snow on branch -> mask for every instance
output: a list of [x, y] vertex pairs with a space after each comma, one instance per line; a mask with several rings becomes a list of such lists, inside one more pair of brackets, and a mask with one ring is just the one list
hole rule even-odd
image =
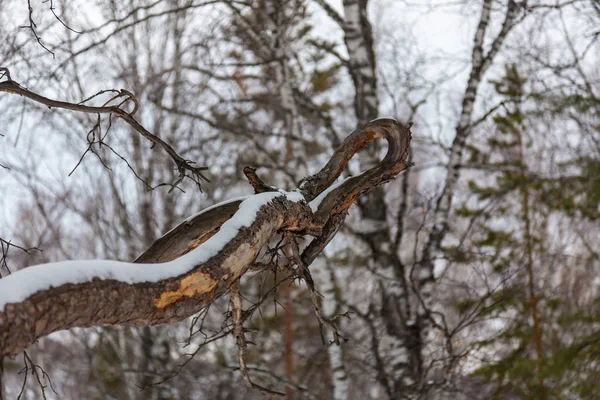
[[[37, 339], [56, 331], [73, 327], [86, 327], [109, 324], [127, 324], [150, 325], [180, 321], [204, 309], [236, 283], [255, 261], [262, 247], [276, 234], [309, 235], [315, 237], [299, 256], [303, 265], [308, 266], [334, 236], [343, 221], [347, 209], [359, 196], [392, 179], [405, 168], [411, 136], [409, 129], [392, 119], [377, 119], [358, 128], [341, 144], [320, 172], [301, 181], [298, 188], [289, 192], [265, 185], [251, 170], [251, 180], [257, 188], [270, 189], [245, 198], [221, 203], [189, 218], [160, 238], [133, 263], [100, 260], [59, 262], [29, 267], [0, 279], [0, 356], [18, 354]], [[359, 175], [334, 184], [354, 154], [376, 138], [385, 138], [388, 143], [388, 153], [378, 165]]]

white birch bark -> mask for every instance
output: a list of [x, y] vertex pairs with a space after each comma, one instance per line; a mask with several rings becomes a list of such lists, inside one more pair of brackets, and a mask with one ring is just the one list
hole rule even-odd
[[469, 136], [476, 96], [484, 75], [491, 65], [510, 31], [515, 25], [519, 7], [513, 0], [509, 0], [502, 28], [493, 41], [488, 52], [484, 55], [483, 44], [491, 14], [492, 0], [485, 0], [482, 9], [478, 26], [475, 33], [471, 60], [472, 68], [462, 102], [460, 117], [455, 130], [456, 132], [447, 166], [447, 178], [441, 194], [437, 202], [434, 217], [434, 224], [422, 253], [422, 262], [420, 276], [422, 286], [421, 290], [434, 279], [434, 260], [440, 253], [441, 245], [448, 228], [448, 223], [452, 202], [461, 171], [460, 166], [466, 142]]
[[[483, 45], [491, 15], [492, 0], [484, 0], [479, 22], [474, 37], [472, 56], [472, 68], [462, 103], [460, 117], [456, 127], [456, 133], [447, 168], [448, 173], [445, 185], [436, 205], [434, 223], [421, 254], [422, 265], [420, 275], [421, 295], [429, 300], [432, 287], [434, 268], [433, 260], [438, 254], [446, 231], [453, 196], [460, 174], [460, 164], [468, 135], [478, 89], [485, 73], [492, 63], [510, 30], [514, 27], [519, 8], [513, 0], [509, 0], [503, 25], [485, 55]], [[400, 285], [392, 285], [388, 282], [383, 282], [382, 289], [387, 300], [384, 306], [385, 312], [382, 316], [386, 324], [389, 363], [396, 393], [403, 391], [421, 378], [421, 368], [417, 364], [421, 362], [421, 339], [427, 335], [421, 322], [425, 317], [423, 308], [419, 307], [417, 312], [410, 309], [409, 292]], [[344, 31], [349, 57], [348, 65], [356, 90], [355, 106], [358, 123], [377, 117], [377, 97], [374, 55], [371, 30], [366, 13], [368, 0], [343, 0], [344, 14], [343, 20], [324, 0], [316, 0], [334, 21], [338, 22]], [[378, 235], [378, 242], [370, 245], [377, 259], [377, 270], [384, 275], [400, 280], [406, 279], [401, 261], [389, 251], [394, 247], [388, 231]], [[386, 205], [382, 197], [369, 196], [368, 203], [362, 207], [364, 217], [385, 221]], [[362, 167], [373, 163], [375, 158], [373, 153], [368, 159], [361, 158]], [[370, 213], [368, 208], [380, 210], [381, 214]]]
[[[343, 6], [344, 14], [343, 19], [330, 9], [325, 8], [334, 20], [338, 21], [344, 32], [344, 38], [348, 53], [348, 68], [353, 80], [355, 91], [355, 115], [359, 124], [365, 123], [378, 117], [378, 107], [376, 65], [371, 26], [367, 16], [368, 0], [343, 0]], [[361, 206], [363, 213], [363, 219], [361, 225], [369, 224], [378, 227], [376, 234], [384, 236], [384, 240], [376, 246], [371, 246], [375, 253], [383, 252], [388, 253], [392, 247], [390, 240], [388, 225], [386, 219], [386, 205], [381, 190], [370, 195]], [[369, 152], [363, 152], [360, 156], [361, 170], [365, 170], [378, 162], [377, 148], [372, 147]], [[384, 269], [383, 274], [394, 275], [394, 269], [392, 265], [385, 264], [377, 266]]]
[[[281, 105], [285, 112], [285, 124], [289, 134], [296, 138], [301, 137], [301, 128], [298, 109], [293, 93], [293, 89], [290, 80], [290, 69], [284, 58], [284, 50], [280, 45], [276, 49], [276, 57], [281, 60], [276, 63], [276, 77], [280, 98], [281, 96]], [[301, 178], [302, 176], [297, 177]]]
[[[330, 365], [331, 377], [333, 392], [332, 400], [346, 400], [349, 396], [349, 382], [345, 367], [343, 351], [343, 347], [332, 345], [328, 347], [328, 354]], [[335, 277], [334, 273], [325, 263], [321, 263], [320, 270], [324, 272], [323, 281], [321, 288], [323, 296], [323, 302], [322, 306], [325, 317], [330, 319], [334, 317], [337, 309], [337, 305]]]
[[376, 118], [378, 114], [377, 81], [371, 27], [367, 17], [367, 0], [343, 0], [344, 15], [343, 28], [345, 36], [345, 41], [349, 56], [349, 68], [355, 87], [355, 112], [359, 123], [364, 123]]
[[[363, 218], [376, 220], [381, 226], [376, 239], [370, 246], [374, 254], [376, 270], [384, 276], [388, 276], [390, 280], [382, 280], [380, 285], [384, 301], [382, 316], [386, 328], [385, 347], [384, 351], [387, 355], [388, 370], [396, 393], [416, 383], [420, 369], [420, 347], [407, 347], [408, 343], [420, 341], [412, 337], [414, 332], [406, 325], [410, 318], [409, 294], [406, 289], [400, 282], [405, 282], [405, 275], [401, 260], [393, 253], [394, 245], [390, 233], [389, 225], [386, 220], [387, 210], [383, 192], [373, 192], [362, 206]], [[349, 67], [355, 87], [355, 106], [358, 122], [363, 123], [378, 117], [378, 107], [376, 65], [371, 28], [367, 15], [368, 0], [345, 0], [343, 4], [344, 8], [344, 20], [343, 26], [349, 57]], [[361, 169], [368, 168], [376, 163], [378, 158], [377, 149], [373, 149], [374, 151], [361, 155]]]
[[[407, 326], [410, 315], [409, 293], [401, 282], [405, 282], [405, 273], [401, 261], [394, 253], [394, 244], [386, 218], [387, 214], [387, 206], [382, 190], [370, 194], [361, 205], [363, 217], [361, 223], [368, 221], [375, 223], [380, 229], [372, 233], [377, 239], [366, 239], [373, 253], [373, 267], [381, 275], [390, 278], [380, 280], [380, 287], [383, 293], [382, 316], [385, 327], [385, 337], [383, 341], [383, 351], [386, 355], [387, 370], [396, 393], [416, 383], [415, 372], [420, 371], [420, 347], [407, 348], [407, 343], [416, 342], [409, 337], [412, 332]], [[322, 1], [318, 1], [330, 16], [339, 23], [344, 31], [345, 41], [349, 57], [348, 66], [355, 88], [355, 115], [360, 124], [378, 117], [378, 107], [376, 65], [371, 26], [367, 14], [368, 0], [343, 0], [344, 15], [343, 19]], [[363, 153], [360, 158], [362, 170], [369, 168], [378, 162], [378, 148], [374, 147], [370, 151]]]

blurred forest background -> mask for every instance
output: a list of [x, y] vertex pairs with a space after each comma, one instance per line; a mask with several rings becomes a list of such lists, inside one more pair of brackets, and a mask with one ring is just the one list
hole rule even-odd
[[[138, 120], [188, 159], [209, 167], [210, 182], [201, 191], [189, 181], [174, 190], [157, 184], [178, 179], [170, 159], [118, 119], [51, 109], [16, 96], [0, 94], [0, 236], [2, 240], [1, 276], [28, 265], [70, 259], [133, 260], [159, 236], [190, 215], [217, 202], [252, 192], [241, 171], [246, 164], [257, 168], [266, 182], [287, 189], [323, 165], [340, 141], [358, 125], [383, 115], [413, 123], [412, 168], [352, 207], [344, 227], [312, 267], [325, 315], [336, 318], [346, 344], [323, 346], [307, 287], [271, 271], [248, 274], [243, 282], [244, 307], [256, 311], [246, 325], [251, 343], [246, 358], [254, 381], [286, 393], [286, 399], [600, 399], [600, 2], [596, 0], [343, 0], [55, 0], [26, 2], [0, 0], [0, 66], [9, 68], [14, 80], [45, 96], [78, 103], [103, 89], [128, 89], [139, 100]], [[51, 335], [29, 349], [27, 357], [3, 360], [6, 398], [37, 399], [257, 399], [266, 395], [245, 390], [238, 368], [235, 340], [223, 324], [229, 299], [221, 298], [195, 321], [168, 326], [78, 329]], [[346, 174], [356, 174], [374, 164], [386, 150], [374, 145], [353, 161]], [[39, 366], [41, 386], [31, 371]], [[34, 249], [25, 252], [8, 244]]]

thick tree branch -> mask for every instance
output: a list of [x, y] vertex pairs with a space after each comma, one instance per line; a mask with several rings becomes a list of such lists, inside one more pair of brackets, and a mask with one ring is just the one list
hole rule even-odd
[[[301, 235], [311, 234], [316, 237], [302, 255], [304, 263], [309, 264], [335, 233], [348, 208], [359, 196], [392, 179], [404, 169], [410, 142], [410, 131], [395, 120], [382, 119], [373, 121], [357, 129], [347, 138], [320, 172], [302, 181], [298, 190], [291, 192], [282, 191], [262, 193], [218, 205], [185, 221], [154, 243], [134, 264], [109, 261], [74, 261], [41, 265], [24, 269], [0, 280], [0, 355], [14, 356], [41, 337], [58, 330], [107, 324], [127, 324], [150, 325], [179, 321], [202, 310], [223, 294], [244, 274], [255, 261], [261, 248], [278, 232], [289, 232]], [[358, 176], [347, 179], [335, 188], [330, 187], [344, 169], [352, 156], [375, 138], [385, 138], [388, 142], [388, 153], [379, 164]]]

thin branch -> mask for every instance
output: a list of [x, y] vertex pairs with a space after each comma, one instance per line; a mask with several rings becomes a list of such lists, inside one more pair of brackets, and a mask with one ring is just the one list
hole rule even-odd
[[[287, 379], [274, 373], [268, 369], [253, 365], [247, 365], [248, 370], [264, 374], [276, 380], [289, 387], [293, 388], [299, 392], [303, 395], [316, 400], [320, 398], [310, 392], [307, 387], [291, 382]], [[239, 369], [239, 367], [231, 364], [230, 368], [235, 371]]]
[[232, 318], [234, 326], [233, 330], [235, 335], [238, 349], [238, 356], [239, 368], [246, 386], [248, 390], [257, 389], [264, 393], [271, 395], [285, 396], [285, 393], [275, 391], [264, 387], [253, 382], [250, 378], [247, 366], [245, 360], [245, 356], [247, 345], [244, 333], [243, 322], [243, 318], [242, 301], [239, 290], [239, 280], [231, 285], [229, 289], [230, 297], [230, 303], [232, 311]]
[[[138, 122], [132, 115], [138, 110], [138, 101], [132, 93], [124, 89], [117, 91], [113, 89], [100, 92], [79, 103], [72, 103], [51, 99], [38, 94], [27, 89], [11, 79], [8, 69], [0, 67], [0, 70], [7, 79], [6, 81], [0, 83], [0, 92], [5, 92], [20, 95], [51, 108], [57, 108], [86, 113], [114, 115], [123, 120], [135, 130], [152, 143], [161, 147], [171, 158], [175, 162], [179, 175], [178, 179], [171, 185], [176, 186], [183, 181], [186, 177], [192, 179], [201, 191], [201, 181], [211, 182], [202, 172], [208, 169], [208, 167], [196, 167], [192, 165], [194, 162], [183, 158], [168, 144], [159, 137], [149, 131]], [[119, 93], [101, 107], [84, 105], [83, 103], [94, 98], [100, 94], [109, 92], [117, 92]], [[129, 112], [119, 107], [130, 101], [134, 104], [133, 110]], [[123, 102], [116, 106], [111, 106], [107, 104], [119, 98], [126, 98]]]
[[33, 18], [33, 8], [31, 4], [30, 0], [27, 0], [28, 10], [28, 15], [29, 25], [23, 25], [18, 28], [26, 29], [30, 30], [38, 43], [42, 48], [52, 55], [53, 58], [55, 58], [55, 54], [47, 47], [43, 43], [41, 39], [36, 30], [37, 26]]
[[[33, 251], [39, 251], [39, 252], [43, 251], [36, 247], [25, 248], [14, 244], [10, 241], [8, 241], [0, 237], [0, 268], [4, 267], [10, 275], [11, 271], [9, 267], [7, 261], [8, 257], [8, 253], [11, 247], [18, 249], [28, 254]], [[2, 276], [0, 272], [0, 279]]]
[[233, 322], [234, 324], [234, 336], [235, 334], [238, 350], [238, 359], [240, 371], [247, 388], [250, 392], [254, 386], [250, 378], [245, 360], [245, 355], [247, 348], [247, 346], [243, 329], [242, 314], [242, 301], [239, 290], [239, 280], [231, 285], [229, 289], [230, 297], [230, 302]]
[[81, 34], [83, 33], [82, 31], [78, 31], [74, 29], [69, 26], [56, 14], [55, 9], [53, 4], [53, 0], [49, 0], [50, 7], [49, 8], [52, 13], [57, 21], [59, 21], [61, 25], [62, 25], [68, 30], [73, 32], [77, 34]]
[[43, 368], [33, 362], [26, 351], [23, 354], [24, 367], [18, 374], [24, 374], [23, 384], [20, 392], [17, 398], [19, 400], [24, 393], [24, 391], [27, 380], [28, 373], [31, 372], [31, 375], [35, 377], [41, 392], [43, 400], [47, 400], [46, 393], [47, 386], [42, 382], [47, 380], [50, 388], [54, 394], [58, 394], [55, 389], [54, 389], [50, 378]]
[[[307, 266], [303, 261], [299, 253], [299, 247], [295, 237], [289, 233], [287, 234], [291, 245], [293, 255], [293, 259], [299, 269], [299, 276], [305, 281], [310, 293], [314, 311], [319, 323], [320, 334], [323, 344], [335, 344], [339, 346], [341, 343], [340, 338], [343, 342], [347, 342], [347, 339], [341, 335], [334, 321], [337, 317], [330, 319], [327, 318], [321, 314], [319, 301], [317, 297], [317, 292], [315, 288], [314, 281]], [[331, 330], [333, 334], [333, 341], [329, 343], [325, 340], [323, 326], [328, 326]], [[349, 314], [346, 313], [341, 315], [343, 315], [349, 318]]]
[[333, 19], [339, 26], [343, 28], [344, 24], [344, 19], [333, 7], [328, 4], [326, 0], [316, 0], [316, 1], [321, 7], [327, 13], [329, 17]]

